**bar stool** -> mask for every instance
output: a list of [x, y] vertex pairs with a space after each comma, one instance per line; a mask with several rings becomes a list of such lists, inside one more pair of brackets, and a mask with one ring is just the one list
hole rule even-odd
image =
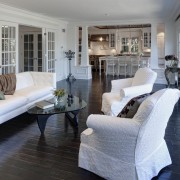
[[140, 67], [140, 65], [139, 56], [132, 56], [130, 57], [131, 63], [131, 75], [132, 77], [135, 73]]
[[142, 57], [141, 55], [140, 59], [139, 64], [140, 62], [140, 66], [141, 68], [145, 67], [149, 67], [150, 65], [150, 57]]
[[111, 74], [112, 72], [113, 76], [117, 73], [116, 72], [115, 69], [116, 71], [115, 67], [117, 64], [117, 58], [116, 58], [112, 56], [108, 56], [106, 59], [106, 75]]
[[126, 56], [120, 56], [118, 59], [118, 75], [121, 75], [121, 71], [122, 69], [122, 73], [126, 78], [127, 71], [127, 67]]

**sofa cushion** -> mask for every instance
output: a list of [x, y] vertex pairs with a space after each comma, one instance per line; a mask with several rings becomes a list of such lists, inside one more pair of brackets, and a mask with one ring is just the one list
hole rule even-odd
[[30, 72], [23, 72], [21, 73], [17, 73], [16, 76], [17, 81], [16, 86], [16, 90], [18, 90], [26, 88], [34, 85], [34, 82]]
[[16, 94], [26, 97], [28, 99], [28, 103], [30, 103], [49, 94], [53, 93], [52, 89], [53, 91], [53, 88], [51, 87], [45, 86], [41, 85], [43, 86], [32, 86], [22, 89], [16, 91], [15, 94]]
[[0, 115], [2, 115], [6, 113], [8, 113], [14, 110], [27, 104], [27, 102], [28, 102], [26, 97], [21, 96], [17, 95], [13, 94], [15, 95], [5, 95], [5, 98], [6, 100], [0, 102]]
[[151, 95], [149, 94], [145, 94], [138, 96], [131, 99], [122, 110], [117, 116], [117, 117], [128, 118], [133, 118], [142, 102], [149, 96]]
[[[102, 103], [103, 105], [101, 110], [104, 112], [106, 113], [104, 114], [110, 115], [109, 112], [111, 108], [112, 103], [115, 102], [119, 102], [122, 98], [121, 99], [120, 94], [116, 93], [105, 93], [103, 94]], [[118, 111], [119, 113], [119, 110]]]

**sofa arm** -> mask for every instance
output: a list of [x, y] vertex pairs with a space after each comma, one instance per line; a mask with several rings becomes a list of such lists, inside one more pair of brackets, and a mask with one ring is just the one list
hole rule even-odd
[[133, 96], [138, 96], [143, 94], [150, 93], [152, 91], [153, 85], [151, 84], [144, 84], [146, 85], [133, 86], [121, 89], [120, 92], [120, 96], [123, 97], [131, 96], [135, 97]]
[[111, 83], [112, 89], [111, 87], [111, 92], [116, 92], [114, 93], [120, 92], [120, 89], [125, 88], [131, 86], [133, 79], [134, 78], [126, 78], [128, 79], [124, 79], [112, 80]]
[[34, 83], [34, 85], [45, 85], [50, 86], [55, 89], [56, 89], [56, 73], [42, 72], [30, 72], [32, 76]]
[[140, 124], [133, 120], [134, 119], [129, 119], [114, 117], [112, 117], [104, 115], [90, 115], [87, 120], [87, 124], [89, 128], [82, 132], [81, 137], [81, 147], [89, 148], [101, 152], [106, 155], [122, 162], [134, 162], [135, 157], [135, 153], [134, 153], [137, 142], [138, 132], [139, 132]]
[[106, 136], [111, 138], [113, 134], [114, 139], [117, 136], [120, 140], [122, 134], [127, 137], [137, 136], [140, 126], [141, 125], [132, 119], [126, 118], [113, 117], [105, 115], [90, 115], [87, 120], [87, 124], [88, 128], [92, 128], [95, 133], [102, 134], [103, 137]]

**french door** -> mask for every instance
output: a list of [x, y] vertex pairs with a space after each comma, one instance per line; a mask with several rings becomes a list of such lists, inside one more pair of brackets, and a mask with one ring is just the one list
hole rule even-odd
[[0, 36], [1, 34], [0, 43], [1, 47], [0, 48], [0, 74], [3, 74], [14, 73], [18, 72], [18, 60], [17, 62], [18, 56], [18, 25], [14, 23], [12, 23], [4, 22], [6, 23], [0, 22]]
[[43, 71], [42, 56], [42, 33], [33, 32], [35, 33], [30, 32], [32, 33], [24, 33], [23, 38], [23, 43], [24, 51], [23, 49], [24, 61], [24, 71]]
[[45, 41], [45, 48], [44, 46], [45, 52], [45, 71], [48, 72], [56, 72], [56, 56], [57, 58], [56, 49], [56, 31], [51, 29], [43, 29], [44, 33]]

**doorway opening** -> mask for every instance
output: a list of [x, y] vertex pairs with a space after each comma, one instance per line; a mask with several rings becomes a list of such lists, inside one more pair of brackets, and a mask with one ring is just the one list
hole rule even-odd
[[20, 25], [19, 27], [19, 31], [20, 37], [19, 42], [20, 53], [19, 70], [20, 72], [31, 71], [37, 71], [42, 72], [44, 67], [43, 68], [42, 49], [42, 28], [33, 27], [29, 26]]

